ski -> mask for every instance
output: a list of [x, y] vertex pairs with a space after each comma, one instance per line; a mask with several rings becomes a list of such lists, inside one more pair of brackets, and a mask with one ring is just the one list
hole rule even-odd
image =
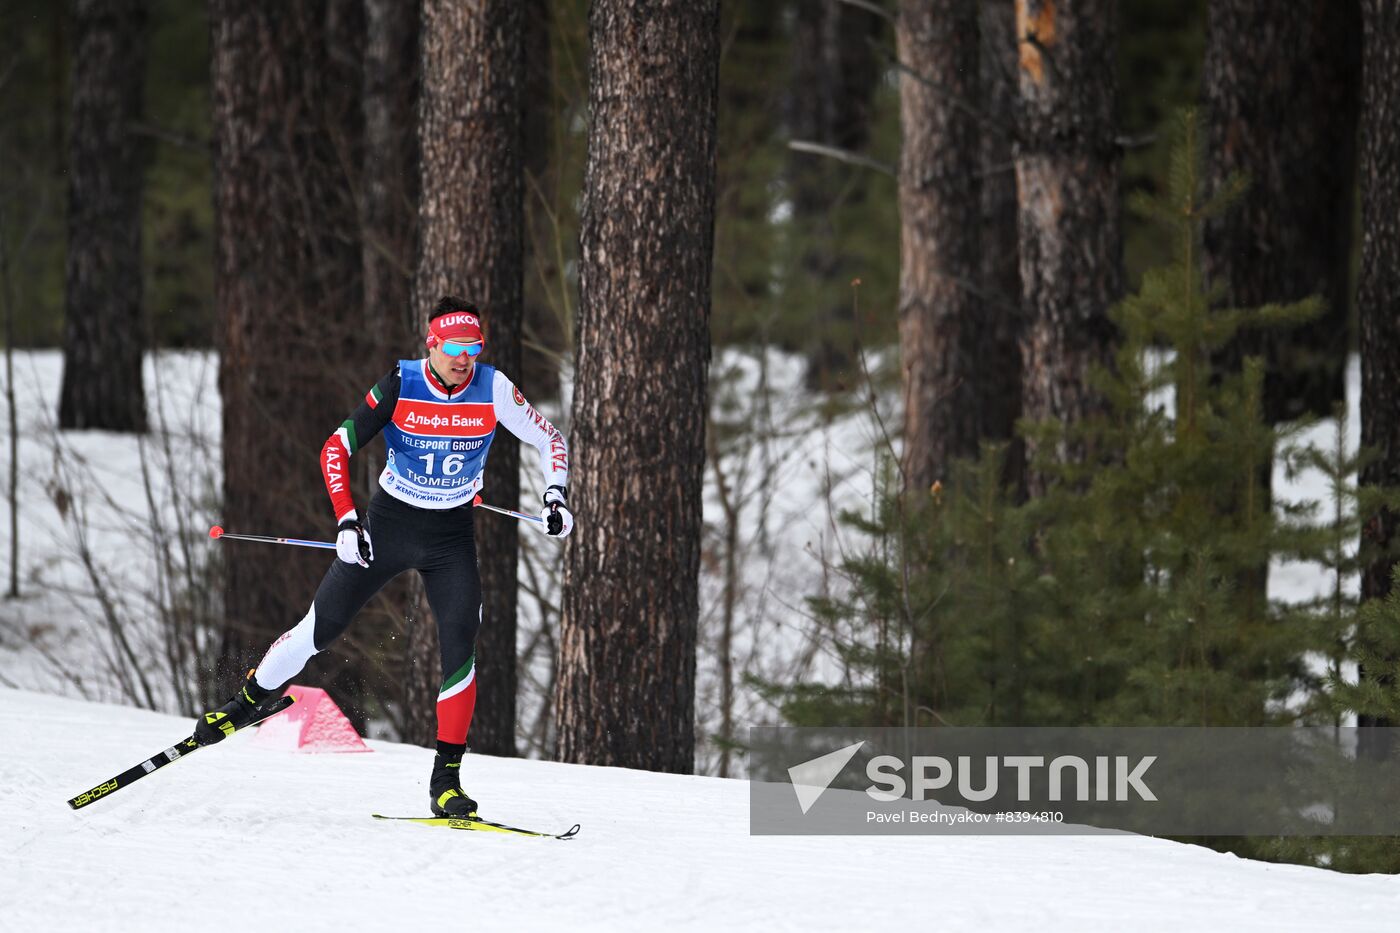
[[[192, 735], [186, 739], [104, 782], [67, 801], [70, 808], [76, 810], [104, 798], [155, 771], [190, 754], [203, 746], [199, 745]], [[288, 695], [280, 698], [267, 707], [264, 713], [242, 728], [246, 728], [256, 725], [290, 707], [295, 701], [295, 696]]]
[[374, 819], [411, 822], [431, 826], [436, 826], [459, 830], [482, 831], [541, 838], [566, 839], [572, 838], [580, 831], [580, 824], [575, 824], [564, 833], [554, 834], [524, 829], [475, 817], [398, 817], [373, 814]]

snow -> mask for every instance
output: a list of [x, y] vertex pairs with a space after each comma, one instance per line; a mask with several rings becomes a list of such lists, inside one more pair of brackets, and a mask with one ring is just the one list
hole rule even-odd
[[[114, 701], [126, 696], [110, 670], [119, 665], [102, 608], [94, 595], [94, 578], [111, 587], [115, 613], [138, 654], [159, 656], [160, 630], [152, 621], [163, 582], [154, 553], [153, 519], [201, 539], [218, 516], [213, 504], [221, 475], [220, 413], [215, 356], [199, 351], [163, 351], [147, 356], [143, 369], [152, 433], [144, 438], [102, 431], [58, 431], [56, 425], [63, 359], [60, 351], [16, 351], [14, 364], [19, 428], [19, 494], [20, 600], [0, 602], [0, 684]], [[9, 539], [10, 512], [7, 496], [0, 505], [0, 534]], [[9, 430], [0, 443], [8, 489]], [[174, 698], [158, 689], [155, 702], [174, 709]], [[80, 549], [87, 546], [95, 573], [85, 571]], [[2, 549], [6, 589], [11, 541]], [[207, 560], [207, 547], [195, 552]]]
[[[53, 430], [62, 356], [53, 351], [15, 353], [20, 410], [22, 599], [0, 604], [0, 930], [409, 929], [437, 921], [481, 928], [881, 929], [911, 925], [957, 930], [1395, 929], [1400, 879], [1249, 862], [1201, 848], [1140, 837], [749, 837], [745, 782], [471, 756], [463, 780], [490, 817], [552, 832], [584, 824], [573, 841], [533, 840], [377, 823], [369, 813], [424, 814], [431, 751], [375, 740], [368, 755], [304, 755], [262, 747], [242, 735], [76, 813], [63, 801], [188, 735], [189, 720], [112, 704], [133, 702], [112, 674], [120, 665], [77, 546], [86, 537], [100, 578], [117, 582], [116, 605], [137, 651], [153, 651], [163, 633], [149, 623], [158, 573], [142, 531], [154, 517], [183, 518], [198, 536], [218, 519], [219, 406], [210, 354], [164, 352], [147, 360], [146, 379], [157, 428], [151, 438]], [[725, 352], [715, 357], [714, 419], [746, 430], [721, 446], [720, 468], [739, 518], [734, 645], [737, 673], [821, 679], [825, 669], [801, 607], [823, 584], [823, 563], [848, 544], [831, 513], [869, 504], [881, 430], [866, 410], [832, 415], [816, 410], [801, 385], [801, 361], [779, 354]], [[724, 514], [713, 463], [706, 471], [706, 527], [697, 713], [704, 736], [717, 730], [717, 659]], [[555, 542], [525, 537], [543, 585], [522, 600], [522, 646], [550, 619]], [[1276, 564], [1269, 585], [1275, 599], [1304, 600], [1332, 585], [1316, 566]], [[535, 649], [521, 699], [523, 733], [546, 697], [529, 682], [548, 683], [548, 650]], [[1275, 490], [1289, 500], [1326, 498], [1321, 476], [1276, 474]], [[774, 713], [740, 683], [735, 712], [736, 726], [774, 722]], [[171, 457], [195, 467], [185, 489], [172, 484]], [[718, 750], [706, 741], [696, 753], [701, 770], [715, 770]], [[1324, 420], [1308, 436], [1327, 446], [1335, 427]], [[1358, 373], [1354, 359], [1348, 375], [1350, 409], [1356, 411]], [[0, 538], [9, 534], [8, 503], [0, 503]], [[879, 403], [888, 425], [897, 401], [892, 394]], [[177, 709], [173, 695], [158, 693], [156, 706]], [[1355, 450], [1357, 418], [1352, 414], [1346, 445]], [[274, 529], [314, 537], [314, 529]], [[551, 419], [568, 409], [545, 405]]]
[[471, 755], [464, 764], [464, 785], [495, 820], [557, 832], [581, 822], [580, 835], [564, 842], [374, 822], [369, 814], [426, 815], [430, 750], [376, 741], [371, 755], [306, 755], [262, 748], [242, 734], [170, 766], [77, 812], [64, 800], [188, 735], [188, 719], [0, 687], [0, 824], [6, 828], [0, 854], [0, 927], [16, 930], [273, 930], [320, 931], [424, 929], [439, 922], [470, 929], [857, 929], [1038, 930], [1393, 930], [1400, 905], [1400, 877], [1344, 875], [1317, 869], [1256, 863], [1197, 847], [1140, 837], [753, 837], [749, 835], [746, 782]]

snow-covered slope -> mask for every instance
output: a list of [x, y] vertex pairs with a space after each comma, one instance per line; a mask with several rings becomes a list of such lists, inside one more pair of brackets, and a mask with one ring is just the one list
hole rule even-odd
[[65, 799], [187, 735], [189, 722], [161, 714], [0, 688], [0, 930], [287, 931], [571, 929], [1116, 930], [1394, 930], [1400, 911], [1400, 878], [1346, 876], [1319, 870], [1248, 862], [1195, 847], [1139, 837], [749, 837], [746, 782], [471, 756], [463, 783], [497, 819], [544, 829], [584, 828], [568, 842], [504, 837], [373, 821], [370, 812], [423, 813], [431, 751], [375, 741], [372, 754], [310, 755], [265, 750], [243, 735], [189, 758], [79, 812], [68, 810]]

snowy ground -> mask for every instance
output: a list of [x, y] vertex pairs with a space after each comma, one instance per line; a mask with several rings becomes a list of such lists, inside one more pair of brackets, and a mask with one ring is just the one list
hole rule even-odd
[[[202, 352], [166, 351], [146, 357], [144, 373], [149, 417], [155, 429], [146, 438], [101, 431], [59, 431], [56, 425], [63, 356], [57, 351], [15, 352], [14, 370], [19, 432], [19, 599], [0, 602], [0, 684], [103, 700], [121, 700], [127, 696], [108, 673], [116, 659], [106, 616], [94, 595], [94, 578], [110, 588], [113, 617], [121, 621], [138, 654], [159, 656], [153, 599], [161, 585], [152, 545], [152, 527], [184, 525], [187, 531], [203, 534], [218, 515], [212, 498], [221, 474], [220, 417], [216, 357]], [[4, 536], [4, 578], [8, 587], [10, 510], [7, 496], [0, 506], [0, 536]], [[11, 441], [7, 428], [0, 443], [7, 487]], [[173, 709], [173, 698], [164, 693], [156, 701]]]
[[265, 750], [244, 735], [185, 760], [78, 812], [64, 800], [188, 734], [188, 720], [0, 687], [0, 827], [0, 929], [69, 931], [142, 930], [272, 931], [474, 929], [1055, 930], [1394, 930], [1400, 911], [1400, 877], [1343, 875], [1316, 869], [1249, 862], [1196, 847], [1137, 837], [750, 837], [746, 782], [471, 756], [463, 783], [496, 818], [546, 830], [582, 823], [579, 837], [566, 841], [510, 838], [372, 821], [370, 812], [423, 813], [431, 751], [375, 741], [372, 754], [312, 755]]
[[[138, 532], [154, 516], [184, 516], [198, 534], [221, 517], [211, 494], [218, 477], [218, 401], [209, 354], [161, 354], [176, 384], [159, 386], [147, 361], [148, 394], [162, 429], [149, 440], [52, 428], [62, 360], [54, 351], [16, 354], [21, 430], [21, 599], [0, 609], [0, 930], [253, 929], [410, 929], [438, 921], [478, 927], [873, 929], [914, 926], [956, 930], [1207, 929], [1394, 929], [1400, 912], [1400, 879], [1253, 863], [1166, 841], [1125, 837], [750, 838], [746, 783], [473, 756], [465, 783], [495, 818], [547, 830], [583, 823], [579, 838], [565, 842], [513, 839], [373, 822], [369, 812], [422, 813], [431, 752], [377, 741], [372, 755], [308, 756], [265, 750], [243, 736], [75, 814], [62, 801], [188, 734], [188, 721], [116, 705], [131, 701], [104, 673], [113, 645], [78, 551], [86, 539], [100, 578], [118, 582], [114, 597], [134, 639], [160, 636], [141, 629], [156, 573]], [[706, 474], [706, 529], [698, 712], [702, 725], [715, 723], [715, 665], [726, 515], [719, 474], [739, 522], [734, 650], [743, 673], [821, 676], [822, 657], [811, 652], [801, 601], [820, 587], [823, 557], [840, 547], [830, 512], [869, 503], [879, 431], [867, 412], [825, 417], [801, 388], [799, 360], [726, 353], [716, 358], [715, 418], [749, 432], [732, 436]], [[1314, 566], [1275, 565], [1269, 588], [1276, 599], [1307, 599], [1332, 585]], [[1275, 488], [1288, 499], [1323, 498], [1321, 478], [1277, 474]], [[741, 692], [735, 719], [740, 726], [774, 720], [753, 694]], [[173, 489], [162, 464], [188, 453], [197, 470], [185, 489]], [[539, 622], [525, 599], [522, 642]], [[1323, 422], [1309, 438], [1327, 444], [1334, 426]], [[1356, 411], [1357, 366], [1348, 377], [1351, 411]], [[701, 746], [701, 767], [715, 767], [714, 748]], [[526, 691], [523, 722], [542, 697]], [[8, 507], [0, 504], [0, 538], [8, 534]], [[1346, 431], [1349, 450], [1357, 444], [1355, 417]]]

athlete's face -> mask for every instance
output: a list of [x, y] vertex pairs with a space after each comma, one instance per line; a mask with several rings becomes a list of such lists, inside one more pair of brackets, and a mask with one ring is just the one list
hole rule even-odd
[[[444, 351], [443, 344], [429, 348], [429, 360], [433, 370], [451, 385], [458, 385], [470, 381], [474, 365], [474, 356], [466, 352], [453, 356]], [[444, 345], [454, 350], [462, 345], [449, 343]]]

